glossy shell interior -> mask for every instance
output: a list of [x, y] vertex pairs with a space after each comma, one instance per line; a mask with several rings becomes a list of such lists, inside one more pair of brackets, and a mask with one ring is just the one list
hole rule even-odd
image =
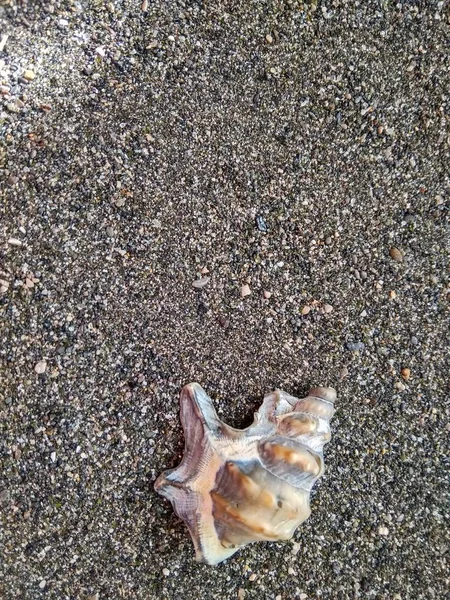
[[155, 489], [172, 503], [175, 512], [188, 526], [195, 548], [197, 560], [209, 564], [217, 564], [234, 554], [239, 548], [251, 542], [286, 540], [292, 537], [295, 530], [310, 514], [310, 492], [314, 483], [324, 472], [323, 447], [330, 439], [329, 422], [334, 412], [335, 390], [331, 388], [312, 388], [306, 398], [298, 399], [278, 390], [266, 396], [251, 426], [243, 430], [234, 429], [221, 421], [216, 414], [211, 400], [199, 384], [191, 383], [182, 389], [180, 400], [180, 413], [185, 436], [185, 452], [179, 467], [162, 473], [155, 483]]

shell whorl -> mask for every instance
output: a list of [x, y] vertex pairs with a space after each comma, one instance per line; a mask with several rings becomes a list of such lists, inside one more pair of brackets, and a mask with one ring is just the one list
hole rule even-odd
[[334, 412], [335, 389], [319, 387], [312, 388], [306, 398], [298, 399], [280, 390], [275, 391], [265, 397], [252, 425], [244, 430], [235, 429], [222, 422], [217, 415], [211, 400], [198, 383], [191, 383], [183, 388], [180, 397], [180, 414], [185, 436], [185, 449], [182, 461], [177, 468], [162, 473], [155, 483], [155, 489], [172, 503], [175, 513], [184, 520], [190, 532], [196, 552], [196, 560], [210, 564], [217, 564], [232, 555], [241, 547], [251, 542], [285, 540], [291, 538], [296, 528], [310, 515], [310, 492], [314, 483], [324, 472], [323, 447], [330, 439], [330, 420]]

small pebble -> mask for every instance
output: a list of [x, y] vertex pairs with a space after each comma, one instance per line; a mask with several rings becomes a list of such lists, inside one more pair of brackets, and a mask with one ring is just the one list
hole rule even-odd
[[8, 244], [12, 246], [18, 247], [22, 246], [22, 242], [19, 239], [15, 238], [9, 238], [8, 240]]
[[302, 308], [301, 313], [301, 314], [305, 316], [306, 315], [311, 311], [311, 307], [307, 305], [306, 305]]
[[248, 284], [244, 284], [241, 288], [241, 297], [244, 298], [250, 295], [251, 294], [251, 290]]
[[10, 112], [12, 113], [16, 113], [20, 112], [20, 108], [14, 103], [9, 103], [6, 105], [6, 109]]
[[401, 374], [404, 380], [408, 380], [410, 378], [411, 372], [409, 368], [404, 368], [401, 370]]
[[141, 9], [144, 13], [145, 12], [148, 10], [148, 0], [143, 0], [142, 4], [141, 5]]
[[201, 289], [207, 285], [210, 280], [210, 277], [203, 277], [203, 278], [193, 281], [192, 286], [197, 289]]
[[323, 309], [324, 313], [328, 314], [332, 312], [333, 310], [333, 306], [329, 304], [325, 304], [323, 307]]
[[388, 528], [384, 526], [380, 526], [378, 529], [378, 534], [382, 536], [386, 536], [389, 535], [389, 530]]
[[395, 291], [393, 290], [392, 289], [389, 293], [389, 298], [391, 299], [395, 299], [397, 295]]
[[0, 52], [3, 52], [4, 49], [6, 44], [9, 37], [9, 35], [7, 34], [3, 34], [0, 40]]
[[23, 74], [23, 78], [28, 81], [30, 81], [34, 80], [36, 75], [35, 75], [34, 71], [33, 71], [29, 69], [25, 70]]
[[268, 230], [268, 228], [266, 222], [263, 217], [264, 216], [258, 215], [256, 218], [256, 224], [259, 231], [263, 232], [267, 232]]
[[399, 263], [403, 262], [403, 255], [401, 251], [395, 247], [392, 247], [389, 252], [390, 255], [393, 260]]
[[8, 281], [1, 279], [0, 280], [0, 293], [4, 293], [8, 290], [9, 286], [10, 285]]
[[359, 341], [357, 342], [349, 342], [346, 344], [346, 348], [351, 351], [361, 351], [365, 349], [365, 345], [363, 342]]
[[44, 589], [46, 586], [46, 580], [41, 580], [39, 583], [39, 587], [40, 589]]
[[256, 580], [257, 576], [255, 573], [252, 573], [249, 577], [249, 581], [252, 582]]
[[272, 295], [273, 294], [269, 291], [265, 291], [263, 292], [263, 296], [265, 299], [269, 299]]
[[346, 377], [348, 376], [349, 371], [347, 367], [343, 367], [340, 371], [339, 376], [340, 380], [342, 380]]
[[45, 360], [41, 360], [36, 364], [34, 369], [37, 374], [43, 374], [46, 370], [47, 364]]
[[266, 36], [266, 40], [268, 44], [272, 44], [273, 42], [273, 38], [271, 34], [267, 34]]
[[394, 385], [394, 388], [399, 391], [403, 391], [407, 388], [406, 387], [401, 381], [396, 381]]
[[218, 319], [218, 322], [221, 327], [225, 329], [229, 326], [230, 322], [226, 317], [222, 316], [221, 315]]
[[165, 568], [164, 567], [162, 571], [164, 576], [169, 576], [170, 574], [170, 573], [169, 569]]
[[244, 600], [245, 596], [245, 590], [243, 588], [239, 588], [238, 593], [238, 600]]

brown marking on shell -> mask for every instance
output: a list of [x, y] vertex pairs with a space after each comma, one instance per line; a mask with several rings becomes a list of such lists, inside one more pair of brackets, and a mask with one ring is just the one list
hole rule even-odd
[[294, 413], [289, 413], [279, 418], [279, 431], [291, 436], [296, 437], [300, 435], [314, 434], [317, 430], [318, 422], [314, 416], [303, 413]]
[[220, 421], [209, 398], [201, 387], [196, 383], [183, 387], [180, 400], [180, 413], [185, 435], [185, 452], [180, 466], [164, 473], [155, 482], [155, 489], [170, 500], [177, 515], [186, 522], [195, 546], [197, 560], [211, 564], [216, 564], [227, 558], [247, 543], [264, 540], [268, 541], [289, 539], [297, 528], [310, 514], [309, 498], [312, 485], [323, 472], [322, 446], [330, 439], [329, 419], [333, 415], [336, 392], [330, 388], [313, 388], [307, 398], [299, 400], [279, 390], [266, 396], [251, 426], [243, 430], [234, 429]]
[[317, 459], [307, 450], [303, 448], [299, 448], [295, 449], [291, 447], [269, 441], [264, 444], [263, 450], [272, 462], [283, 462], [290, 466], [294, 466], [300, 468], [302, 471], [310, 473], [315, 476], [318, 476], [320, 469], [320, 464]]

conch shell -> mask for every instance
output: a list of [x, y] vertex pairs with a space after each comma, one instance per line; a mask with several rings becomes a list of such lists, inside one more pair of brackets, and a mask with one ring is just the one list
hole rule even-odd
[[161, 474], [155, 484], [155, 489], [172, 503], [174, 511], [187, 525], [195, 548], [197, 561], [215, 565], [231, 556], [241, 547], [251, 542], [286, 540], [291, 538], [295, 530], [310, 514], [310, 492], [313, 484], [324, 472], [323, 447], [330, 439], [329, 422], [334, 412], [335, 389], [320, 387], [312, 388], [306, 398], [298, 399], [278, 389], [265, 397], [263, 403], [256, 414], [252, 425], [243, 430], [232, 428], [218, 418], [211, 400], [199, 384], [191, 383], [182, 389], [180, 400], [180, 414], [185, 436], [185, 450], [180, 466]]

